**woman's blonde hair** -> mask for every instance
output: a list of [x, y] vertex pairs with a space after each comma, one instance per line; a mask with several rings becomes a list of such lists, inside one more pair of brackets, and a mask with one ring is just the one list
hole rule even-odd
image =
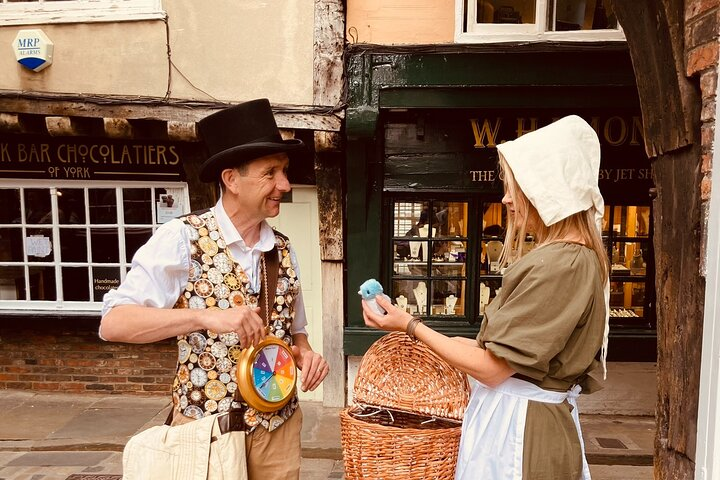
[[550, 226], [545, 225], [536, 209], [522, 191], [505, 159], [500, 154], [499, 161], [501, 169], [500, 175], [504, 184], [505, 191], [510, 193], [516, 211], [524, 212], [524, 220], [520, 226], [516, 227], [513, 213], [507, 207], [507, 229], [500, 262], [503, 267], [522, 257], [527, 228], [530, 220], [534, 228], [534, 241], [539, 245], [561, 241], [571, 235], [579, 236], [584, 244], [595, 252], [599, 262], [601, 279], [605, 280], [609, 274], [608, 263], [608, 257], [595, 221], [593, 208], [573, 214]]

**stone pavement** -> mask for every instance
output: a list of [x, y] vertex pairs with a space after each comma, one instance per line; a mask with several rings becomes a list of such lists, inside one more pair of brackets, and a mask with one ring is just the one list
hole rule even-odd
[[[138, 431], [163, 422], [167, 415], [169, 407], [167, 398], [154, 396], [40, 393], [27, 391], [1, 390], [0, 395], [0, 409], [5, 425], [0, 431], [0, 480], [65, 480], [102, 479], [104, 475], [121, 475], [121, 451], [127, 439]], [[655, 427], [653, 418], [646, 416], [581, 415], [588, 458], [594, 480], [649, 480], [653, 479], [652, 454]], [[340, 446], [339, 409], [324, 407], [318, 402], [303, 402], [304, 422], [302, 436], [303, 444], [301, 474], [303, 480], [343, 479], [342, 451]]]

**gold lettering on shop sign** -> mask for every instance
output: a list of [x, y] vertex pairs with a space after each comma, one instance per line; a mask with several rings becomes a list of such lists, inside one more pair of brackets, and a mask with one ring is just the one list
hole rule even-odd
[[[643, 127], [641, 118], [637, 116], [626, 118], [619, 116], [613, 116], [603, 119], [598, 116], [590, 117], [589, 123], [596, 132], [601, 142], [607, 145], [614, 147], [625, 145], [638, 146], [643, 140]], [[494, 119], [486, 118], [476, 118], [470, 120], [474, 138], [474, 147], [479, 149], [498, 146], [497, 144], [512, 139], [500, 139], [498, 135], [503, 118], [495, 117]], [[538, 117], [516, 117], [515, 139], [538, 128]], [[561, 117], [554, 117], [552, 121], [557, 120]]]
[[537, 129], [537, 118], [529, 118], [530, 124], [526, 129], [525, 122], [526, 119], [519, 117], [517, 120], [517, 124], [516, 137], [520, 138], [523, 134], [531, 132]]
[[[475, 148], [497, 147], [496, 139], [501, 123], [501, 118], [496, 118], [494, 124], [491, 129], [490, 123], [488, 119], [483, 119], [482, 126], [479, 126], [478, 119], [471, 119], [471, 123], [475, 140]], [[487, 143], [484, 142], [487, 137]]]
[[0, 163], [29, 167], [33, 164], [49, 164], [45, 171], [50, 178], [76, 178], [91, 178], [92, 172], [89, 167], [74, 166], [88, 164], [99, 166], [107, 164], [112, 165], [174, 166], [180, 163], [180, 155], [175, 146], [155, 145], [84, 144], [80, 143], [61, 143], [57, 144], [41, 143], [6, 143], [0, 142]]
[[496, 170], [470, 170], [471, 178], [471, 182], [491, 182], [495, 181], [496, 177]]

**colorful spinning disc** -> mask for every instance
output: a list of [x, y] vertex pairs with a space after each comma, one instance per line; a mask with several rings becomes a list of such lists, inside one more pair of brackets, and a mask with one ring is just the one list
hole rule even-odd
[[241, 395], [250, 407], [262, 412], [271, 412], [280, 409], [293, 397], [296, 384], [296, 365], [291, 351], [288, 345], [276, 337], [269, 336], [255, 347], [250, 347], [244, 350], [238, 363], [238, 385]]

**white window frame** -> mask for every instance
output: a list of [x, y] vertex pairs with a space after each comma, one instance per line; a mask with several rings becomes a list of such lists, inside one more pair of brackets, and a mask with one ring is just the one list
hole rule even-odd
[[0, 0], [0, 26], [75, 23], [110, 22], [165, 19], [166, 14], [162, 6], [162, 0], [75, 0], [47, 1], [43, 0], [12, 2], [5, 0]]
[[[530, 42], [569, 41], [577, 42], [627, 41], [620, 25], [617, 29], [564, 31], [560, 32], [546, 30], [546, 23], [548, 4], [554, 0], [536, 0], [535, 24], [480, 24], [475, 22], [477, 2], [473, 0], [467, 0], [467, 12], [464, 7], [466, 0], [455, 0], [456, 13], [455, 26], [455, 42], [461, 43]], [[467, 31], [462, 30], [467, 18]]]
[[[52, 236], [51, 240], [53, 247], [50, 260], [42, 262], [28, 260], [27, 252], [23, 252], [23, 261], [19, 262], [0, 261], [0, 268], [11, 266], [22, 266], [25, 270], [26, 293], [30, 291], [26, 269], [35, 266], [52, 266], [55, 270], [56, 301], [36, 300], [0, 300], [0, 313], [11, 311], [47, 311], [88, 312], [99, 313], [102, 308], [102, 302], [95, 302], [91, 296], [89, 301], [64, 301], [62, 287], [62, 267], [119, 267], [121, 280], [123, 282], [131, 264], [126, 257], [124, 237], [125, 228], [123, 204], [123, 189], [139, 188], [158, 189], [165, 189], [169, 188], [182, 190], [182, 199], [185, 211], [189, 211], [189, 191], [188, 184], [184, 182], [153, 182], [131, 181], [126, 182], [88, 181], [80, 183], [76, 181], [36, 180], [5, 180], [0, 183], [1, 188], [32, 189], [49, 189], [50, 193], [53, 219], [52, 227], [48, 229]], [[59, 253], [60, 232], [61, 226], [58, 219], [57, 189], [85, 189], [86, 228], [108, 226], [90, 224], [88, 196], [87, 190], [92, 188], [115, 189], [117, 201], [117, 219], [118, 237], [123, 239], [119, 245], [119, 261], [112, 263], [100, 263], [91, 261], [90, 237], [88, 234], [88, 259], [83, 262], [62, 262]], [[156, 209], [152, 207], [152, 223], [141, 226], [152, 228], [153, 234], [159, 227]], [[19, 199], [24, 207], [24, 194]], [[140, 225], [129, 224], [130, 229]], [[22, 223], [23, 233], [26, 223]], [[91, 276], [89, 268], [87, 275]], [[154, 195], [150, 200], [154, 202]], [[33, 228], [35, 224], [28, 227]], [[77, 226], [82, 228], [82, 224]]]

